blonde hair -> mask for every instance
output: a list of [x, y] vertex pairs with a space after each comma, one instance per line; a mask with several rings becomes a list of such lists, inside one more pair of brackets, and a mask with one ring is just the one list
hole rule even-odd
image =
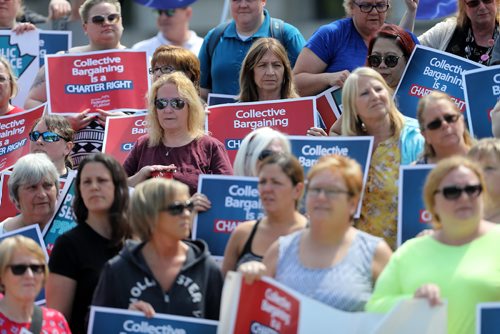
[[5, 68], [9, 76], [9, 81], [11, 92], [10, 98], [12, 99], [13, 98], [17, 95], [18, 91], [17, 78], [14, 72], [10, 63], [5, 57], [1, 56], [0, 57], [0, 62]]
[[[467, 5], [465, 4], [465, 0], [458, 0], [457, 21], [457, 26], [462, 27], [466, 24], [470, 24], [470, 20], [466, 13], [466, 9]], [[498, 23], [500, 20], [500, 12], [498, 9], [500, 6], [500, 0], [495, 0], [497, 11], [495, 21]]]
[[[368, 67], [360, 67], [353, 71], [348, 77], [344, 84], [342, 91], [343, 114], [342, 121], [342, 135], [349, 136], [354, 136], [367, 135], [363, 122], [356, 112], [356, 102], [359, 95], [359, 82], [367, 78], [376, 79], [389, 93], [393, 93], [391, 89], [387, 84], [383, 77], [376, 71]], [[399, 136], [400, 132], [404, 125], [404, 117], [399, 111], [393, 99], [389, 97], [388, 101], [389, 107], [389, 116], [392, 128], [395, 136]]]
[[151, 88], [149, 95], [149, 103], [148, 114], [146, 116], [149, 128], [149, 141], [148, 143], [150, 147], [158, 146], [163, 138], [165, 130], [160, 125], [157, 115], [157, 111], [155, 103], [158, 91], [163, 85], [171, 84], [175, 86], [178, 91], [179, 95], [186, 103], [188, 115], [187, 122], [188, 133], [195, 138], [201, 137], [204, 133], [204, 119], [205, 115], [204, 108], [193, 83], [183, 72], [174, 72], [169, 74], [165, 74], [156, 81]]

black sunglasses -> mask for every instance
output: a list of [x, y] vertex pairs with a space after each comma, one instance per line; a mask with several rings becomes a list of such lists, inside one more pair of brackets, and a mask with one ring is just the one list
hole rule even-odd
[[462, 188], [455, 186], [451, 186], [445, 187], [440, 190], [436, 190], [435, 193], [442, 193], [444, 197], [448, 200], [455, 200], [459, 198], [461, 196], [462, 192], [465, 192], [469, 198], [474, 198], [478, 197], [481, 193], [483, 189], [481, 185], [477, 184], [478, 185], [468, 185]]
[[32, 272], [34, 274], [41, 274], [45, 272], [45, 265], [43, 264], [29, 264], [31, 265], [25, 264], [14, 264], [9, 266], [11, 270], [11, 271], [14, 275], [19, 276], [24, 275], [24, 274], [29, 267]]
[[169, 104], [174, 110], [182, 110], [185, 106], [186, 102], [183, 99], [179, 98], [173, 98], [169, 99], [165, 98], [157, 98], [155, 101], [155, 105], [157, 109], [164, 109], [168, 107]]
[[279, 153], [277, 152], [269, 149], [265, 149], [259, 154], [258, 159], [259, 161], [263, 161], [265, 159], [270, 156]]
[[98, 15], [94, 16], [91, 18], [91, 22], [95, 24], [100, 25], [104, 24], [106, 20], [110, 23], [108, 24], [114, 24], [118, 22], [120, 18], [120, 14], [115, 13], [113, 14], [109, 14], [108, 16]]
[[455, 114], [450, 114], [443, 116], [443, 119], [439, 118], [427, 124], [426, 128], [429, 130], [434, 130], [439, 129], [442, 125], [443, 122], [447, 122], [445, 123], [450, 124], [456, 123], [460, 116], [461, 115]]
[[158, 15], [160, 15], [160, 17], [163, 13], [164, 14], [168, 17], [173, 17], [175, 15], [176, 11], [176, 9], [166, 9], [164, 10], [158, 10]]
[[466, 5], [470, 8], [474, 8], [479, 6], [480, 2], [483, 2], [485, 4], [490, 4], [495, 0], [473, 0], [468, 2], [464, 1]]
[[172, 66], [170, 65], [165, 65], [167, 66], [164, 66], [152, 68], [149, 69], [149, 74], [153, 74], [158, 72], [158, 71], [162, 73], [163, 74], [168, 74], [173, 72], [177, 70]]
[[188, 200], [184, 203], [175, 202], [175, 203], [169, 205], [165, 208], [160, 211], [165, 211], [169, 213], [170, 215], [175, 216], [181, 215], [186, 209], [191, 213], [194, 209], [194, 203]]
[[382, 13], [387, 12], [388, 8], [390, 7], [389, 4], [385, 3], [378, 3], [374, 5], [372, 4], [365, 3], [359, 4], [355, 2], [352, 3], [356, 5], [359, 7], [361, 12], [365, 13], [369, 13], [375, 8], [378, 13]]
[[34, 142], [35, 142], [41, 137], [44, 142], [56, 142], [60, 140], [60, 138], [64, 139], [65, 141], [69, 141], [69, 139], [62, 136], [56, 133], [49, 131], [41, 132], [37, 131], [33, 131], [29, 133], [29, 139]]
[[382, 63], [382, 60], [388, 68], [393, 68], [397, 66], [398, 62], [401, 57], [402, 56], [389, 55], [385, 56], [375, 55], [371, 55], [367, 57], [368, 63], [370, 67], [378, 68]]

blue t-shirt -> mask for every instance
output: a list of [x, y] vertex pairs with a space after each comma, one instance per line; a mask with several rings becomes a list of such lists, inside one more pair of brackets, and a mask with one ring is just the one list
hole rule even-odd
[[[210, 63], [208, 53], [208, 42], [215, 29], [211, 29], [205, 38], [200, 51], [199, 57], [201, 68], [201, 74], [200, 87], [210, 89], [212, 93], [236, 95], [239, 93], [239, 74], [241, 66], [245, 56], [255, 40], [262, 37], [270, 37], [270, 16], [267, 10], [264, 10], [265, 20], [257, 32], [245, 41], [241, 40], [237, 34], [236, 27], [234, 20], [228, 25], [214, 51]], [[283, 28], [283, 37], [290, 62], [293, 67], [297, 58], [305, 43], [304, 38], [297, 28], [285, 22]]]
[[367, 57], [368, 49], [360, 34], [355, 27], [352, 18], [344, 18], [320, 27], [312, 36], [307, 43], [306, 46], [324, 62], [328, 65], [324, 72], [330, 73], [345, 70], [353, 71], [356, 67], [364, 66]]

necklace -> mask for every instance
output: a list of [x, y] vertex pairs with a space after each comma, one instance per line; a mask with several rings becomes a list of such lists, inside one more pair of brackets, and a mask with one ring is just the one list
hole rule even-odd
[[170, 147], [172, 148], [168, 148], [168, 150], [165, 154], [166, 157], [168, 157], [170, 153], [175, 147]]
[[478, 63], [488, 65], [491, 57], [491, 53], [497, 37], [498, 37], [498, 28], [496, 25], [495, 27], [492, 38], [489, 42], [489, 47], [487, 48], [479, 46], [475, 43], [475, 39], [472, 32], [472, 28], [469, 26], [466, 40], [465, 53], [465, 57], [468, 59], [478, 62]]

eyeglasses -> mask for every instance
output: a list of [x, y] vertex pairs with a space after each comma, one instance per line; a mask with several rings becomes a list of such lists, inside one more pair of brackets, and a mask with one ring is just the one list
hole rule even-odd
[[24, 275], [27, 269], [28, 269], [29, 267], [33, 274], [41, 274], [45, 272], [45, 265], [43, 264], [14, 264], [9, 266], [11, 270], [11, 271], [14, 275], [19, 276]]
[[469, 198], [474, 198], [478, 197], [481, 193], [483, 189], [481, 185], [477, 184], [478, 185], [468, 185], [462, 188], [457, 186], [451, 186], [445, 187], [440, 190], [439, 189], [434, 192], [434, 194], [438, 193], [442, 193], [445, 199], [450, 200], [455, 200], [462, 196], [462, 192], [465, 192]]
[[108, 24], [113, 24], [117, 23], [120, 19], [120, 14], [115, 13], [113, 14], [109, 14], [108, 16], [98, 15], [94, 16], [91, 18], [91, 22], [98, 25], [102, 25], [104, 24], [106, 20], [110, 23]]
[[351, 196], [353, 194], [349, 191], [340, 189], [338, 189], [320, 188], [314, 187], [310, 187], [312, 188], [308, 188], [308, 194], [312, 196], [317, 197], [323, 192], [328, 199], [332, 199], [336, 198], [339, 194], [347, 194]]
[[166, 9], [164, 10], [158, 10], [158, 15], [160, 15], [160, 17], [163, 13], [164, 14], [168, 17], [173, 17], [175, 15], [176, 11], [176, 9]]
[[181, 203], [177, 202], [173, 204], [168, 205], [166, 208], [160, 210], [162, 211], [167, 211], [170, 215], [175, 216], [181, 215], [186, 209], [191, 213], [194, 209], [194, 203], [188, 200], [184, 203]]
[[170, 65], [165, 65], [167, 66], [164, 66], [152, 68], [149, 69], [149, 74], [153, 74], [159, 72], [160, 72], [163, 74], [168, 74], [173, 72], [177, 70], [172, 66]]
[[382, 13], [387, 12], [388, 8], [390, 7], [389, 4], [385, 3], [378, 3], [374, 5], [372, 4], [365, 3], [359, 4], [353, 1], [353, 4], [357, 5], [360, 9], [361, 12], [366, 13], [370, 13], [375, 8], [378, 13]]
[[65, 141], [69, 141], [69, 138], [66, 138], [56, 133], [49, 131], [41, 132], [37, 131], [33, 131], [29, 133], [29, 138], [31, 141], [35, 142], [41, 137], [44, 142], [56, 142], [60, 140], [60, 138], [64, 139]]
[[470, 8], [474, 8], [479, 6], [480, 2], [483, 2], [485, 4], [489, 4], [493, 3], [494, 0], [473, 0], [468, 2], [464, 1], [464, 3]]
[[427, 124], [426, 128], [429, 130], [435, 130], [439, 129], [442, 125], [443, 122], [446, 122], [448, 124], [452, 124], [456, 122], [460, 117], [460, 115], [456, 114], [450, 114], [443, 116], [443, 119], [439, 118]]
[[169, 104], [174, 110], [182, 110], [185, 106], [186, 102], [183, 99], [179, 98], [173, 98], [169, 99], [165, 98], [159, 98], [155, 100], [155, 105], [157, 109], [164, 109], [168, 107]]
[[389, 55], [385, 56], [375, 55], [371, 55], [367, 57], [368, 63], [370, 67], [378, 68], [382, 63], [382, 60], [388, 68], [394, 68], [398, 63], [401, 56]]

